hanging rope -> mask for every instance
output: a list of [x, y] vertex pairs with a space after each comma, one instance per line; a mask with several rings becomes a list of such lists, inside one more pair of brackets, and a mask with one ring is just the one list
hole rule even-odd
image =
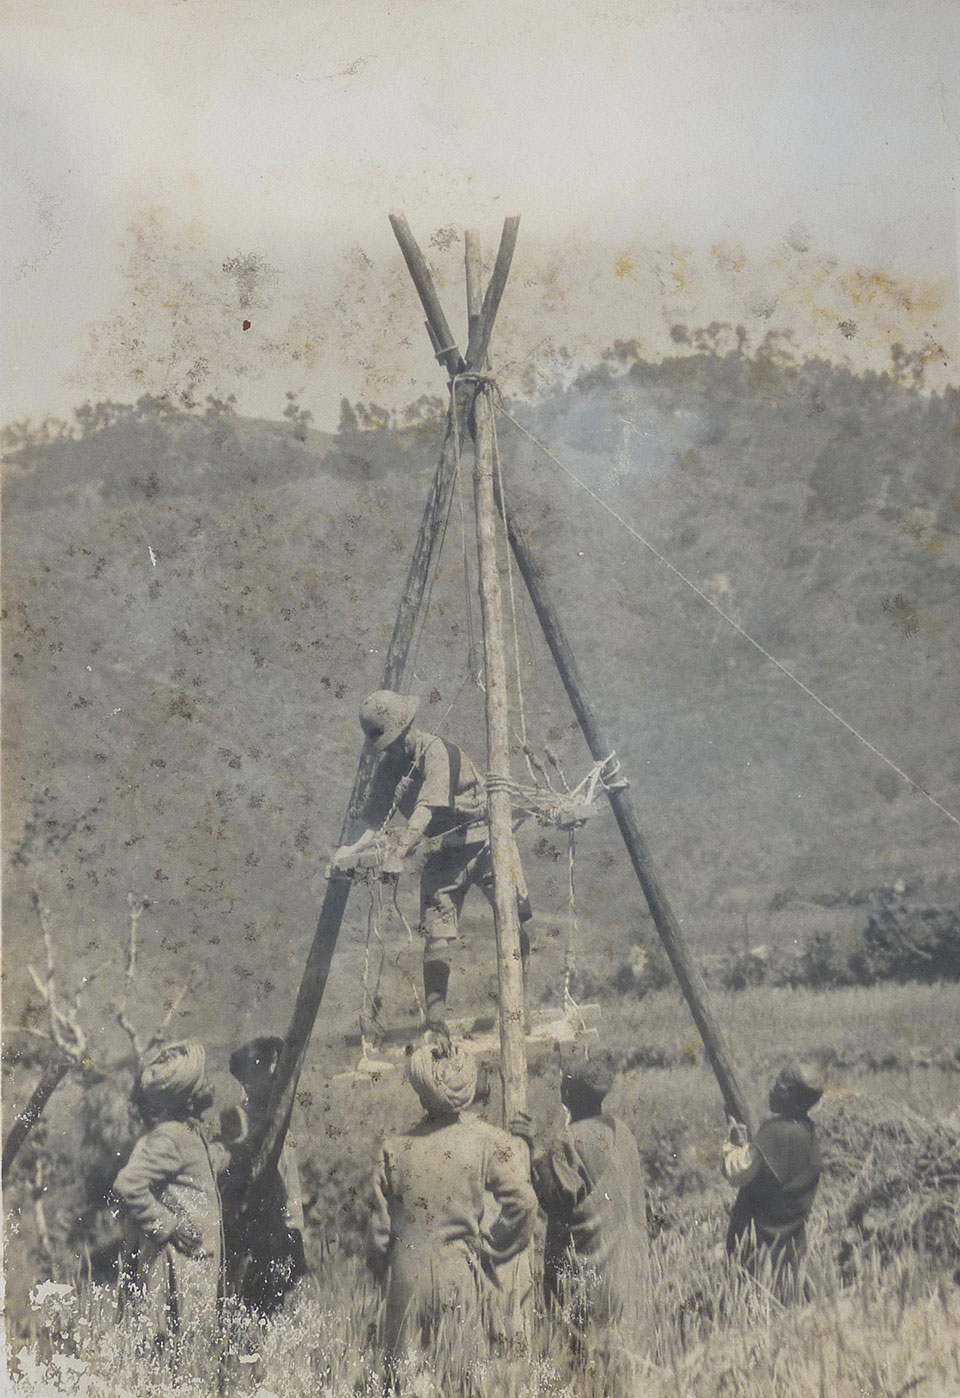
[[568, 832], [568, 915], [567, 938], [564, 961], [563, 1004], [564, 1012], [570, 1020], [579, 1025], [580, 1030], [585, 1032], [587, 1027], [582, 1012], [571, 991], [571, 983], [575, 965], [579, 931], [576, 910], [575, 885], [575, 830], [571, 827]]
[[[381, 880], [375, 878], [369, 880], [370, 897], [368, 911], [362, 979], [363, 987], [363, 996], [359, 1022], [361, 1038], [361, 1062], [371, 1058], [371, 1044], [367, 1035], [382, 1036], [383, 1027], [378, 1016], [381, 1004], [379, 992], [386, 954], [386, 948], [380, 925], [383, 898]], [[375, 937], [379, 950], [379, 961], [375, 984], [371, 993], [370, 980], [370, 964], [371, 942]]]
[[542, 442], [530, 432], [498, 402], [496, 406], [501, 414], [508, 420], [551, 461], [675, 576], [692, 591], [781, 673], [869, 751], [954, 824], [960, 826], [960, 817], [946, 807], [843, 717], [840, 713], [788, 669], [650, 542], [633, 527], [566, 465]]

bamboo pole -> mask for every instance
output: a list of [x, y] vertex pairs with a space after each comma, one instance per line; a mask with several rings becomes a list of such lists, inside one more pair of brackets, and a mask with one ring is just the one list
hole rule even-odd
[[[476, 452], [475, 487], [480, 594], [484, 645], [488, 783], [488, 819], [494, 880], [504, 1121], [508, 1122], [526, 1110], [526, 1064], [524, 1034], [524, 994], [517, 896], [518, 875], [516, 846], [512, 831], [512, 797], [506, 784], [510, 775], [508, 696], [496, 530], [492, 406], [488, 389], [475, 394], [471, 426]], [[472, 312], [479, 302], [480, 266], [478, 237], [471, 229], [466, 238], [466, 262], [468, 307]]]
[[[746, 1124], [752, 1133], [753, 1119], [749, 1101], [738, 1078], [724, 1034], [710, 1004], [705, 982], [692, 958], [641, 831], [628, 793], [624, 788], [607, 794], [633, 867], [646, 898], [658, 932], [700, 1034], [728, 1113]], [[509, 541], [545, 637], [594, 761], [601, 761], [615, 750], [604, 732], [545, 581], [543, 571], [533, 554], [525, 535], [510, 508], [496, 490], [497, 504], [506, 525]]]
[[[266, 1126], [250, 1173], [252, 1186], [279, 1160], [312, 1030], [322, 1000], [351, 887], [349, 878], [332, 876], [327, 883], [317, 925], [278, 1066], [265, 1118]], [[400, 690], [411, 643], [457, 475], [452, 421], [448, 421], [447, 433], [426, 504], [382, 673], [381, 688]], [[350, 843], [359, 834], [359, 814], [368, 793], [376, 759], [365, 751], [361, 755], [338, 843]]]

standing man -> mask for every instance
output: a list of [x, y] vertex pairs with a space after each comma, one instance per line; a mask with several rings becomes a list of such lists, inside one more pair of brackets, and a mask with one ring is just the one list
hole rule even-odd
[[198, 1118], [213, 1100], [204, 1083], [205, 1053], [197, 1039], [166, 1044], [145, 1056], [139, 1076], [136, 1101], [147, 1129], [114, 1181], [113, 1190], [137, 1236], [133, 1291], [136, 1309], [154, 1353], [165, 1356], [178, 1368], [195, 1373], [216, 1370], [221, 1286], [222, 1240], [221, 1210], [214, 1163]]
[[[533, 1175], [537, 1195], [547, 1219], [544, 1259], [544, 1282], [548, 1302], [558, 1307], [572, 1331], [576, 1347], [587, 1324], [593, 1324], [596, 1342], [612, 1326], [625, 1325], [636, 1337], [649, 1305], [650, 1267], [644, 1174], [636, 1141], [625, 1123], [602, 1109], [615, 1077], [615, 1065], [607, 1055], [562, 1065], [560, 1092], [570, 1123], [545, 1149], [534, 1150]], [[521, 1119], [511, 1129], [527, 1134], [528, 1123]]]
[[234, 1050], [229, 1061], [230, 1072], [244, 1088], [244, 1105], [221, 1115], [221, 1136], [230, 1156], [222, 1185], [228, 1275], [233, 1293], [253, 1312], [267, 1318], [276, 1312], [306, 1269], [303, 1238], [304, 1222], [299, 1174], [292, 1140], [287, 1135], [277, 1167], [259, 1182], [253, 1198], [248, 1191], [249, 1172], [266, 1122], [266, 1111], [284, 1040], [274, 1036], [260, 1036]]
[[412, 1130], [384, 1142], [373, 1178], [369, 1262], [384, 1283], [386, 1298], [383, 1335], [389, 1371], [406, 1348], [430, 1344], [446, 1334], [461, 1355], [466, 1344], [486, 1345], [503, 1334], [502, 1311], [505, 1298], [499, 1294], [501, 1269], [529, 1245], [538, 1211], [524, 1146], [505, 1132], [465, 1113], [473, 1101], [478, 1074], [474, 1056], [448, 1043], [419, 1047], [408, 1060], [408, 1076], [426, 1115]]
[[[420, 931], [424, 938], [423, 979], [428, 1027], [444, 1028], [452, 948], [456, 945], [461, 910], [469, 890], [476, 886], [493, 906], [494, 890], [484, 783], [466, 753], [447, 740], [412, 727], [419, 700], [383, 690], [368, 696], [358, 715], [369, 749], [379, 756], [370, 796], [360, 816], [368, 827], [354, 844], [337, 849], [331, 869], [350, 870], [372, 849], [395, 812], [406, 818], [406, 827], [391, 844], [391, 856], [402, 859], [413, 853], [422, 840], [438, 838], [425, 856], [420, 881]], [[517, 891], [521, 952], [525, 975], [529, 956], [529, 939], [523, 925], [531, 918], [531, 907], [515, 846], [513, 873]]]
[[822, 1160], [814, 1126], [807, 1113], [821, 1098], [825, 1086], [818, 1067], [796, 1061], [781, 1069], [769, 1092], [770, 1118], [763, 1122], [751, 1142], [743, 1125], [732, 1120], [728, 1140], [723, 1146], [721, 1167], [725, 1178], [739, 1189], [731, 1214], [726, 1241], [727, 1254], [739, 1261], [750, 1277], [770, 1287], [774, 1295], [785, 1304], [801, 1298], [800, 1265], [806, 1250], [806, 1224], [815, 1198], [822, 1169]]

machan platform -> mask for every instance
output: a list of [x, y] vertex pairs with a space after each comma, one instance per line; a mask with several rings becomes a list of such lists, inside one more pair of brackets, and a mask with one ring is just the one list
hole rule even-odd
[[[401, 1068], [408, 1051], [423, 1037], [423, 1025], [412, 1024], [386, 1028], [373, 1039], [367, 1039], [365, 1053], [363, 1038], [358, 1030], [344, 1036], [345, 1046], [361, 1050], [361, 1057], [353, 1068], [337, 1074], [335, 1080], [374, 1078]], [[587, 1043], [598, 1038], [597, 1024], [602, 1007], [592, 1003], [577, 1006], [568, 1012], [561, 1007], [531, 1013], [529, 1030], [525, 1037], [528, 1050], [564, 1044]], [[478, 1057], [498, 1055], [500, 1048], [499, 1029], [495, 1015], [488, 1014], [471, 1018], [451, 1019], [447, 1021], [452, 1038], [468, 1045]]]

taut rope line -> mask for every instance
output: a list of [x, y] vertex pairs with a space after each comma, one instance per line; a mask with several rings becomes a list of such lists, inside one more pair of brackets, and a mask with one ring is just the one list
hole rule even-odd
[[953, 823], [960, 827], [960, 818], [941, 803], [928, 791], [849, 723], [843, 716], [782, 664], [712, 599], [569, 468], [542, 442], [531, 433], [500, 404], [496, 403], [498, 411], [508, 420], [546, 456], [660, 562], [714, 611], [781, 673], [854, 737], [861, 744]]

